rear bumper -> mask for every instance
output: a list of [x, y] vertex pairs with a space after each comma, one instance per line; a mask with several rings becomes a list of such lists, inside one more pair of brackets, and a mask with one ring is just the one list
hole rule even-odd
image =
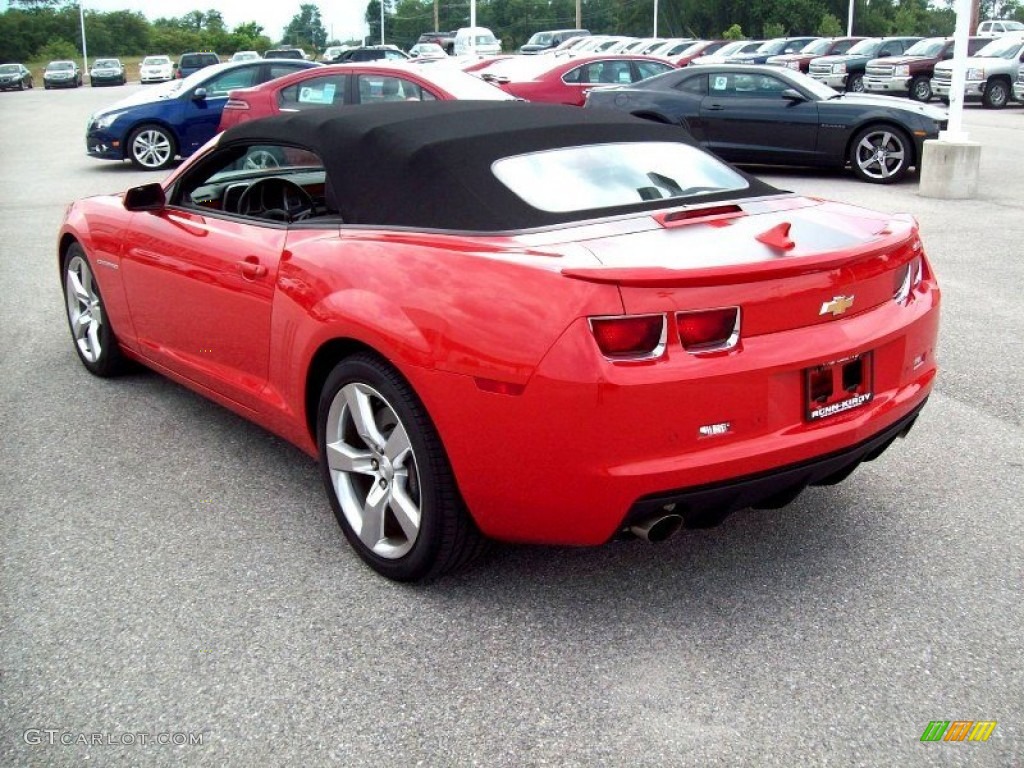
[[809, 486], [832, 485], [845, 480], [863, 461], [871, 461], [880, 456], [897, 437], [904, 437], [911, 429], [925, 403], [923, 402], [911, 412], [883, 431], [853, 447], [813, 460], [726, 482], [654, 495], [640, 500], [634, 504], [626, 518], [624, 527], [661, 515], [676, 514], [683, 516], [685, 527], [696, 528], [716, 525], [733, 512], [748, 508], [777, 509], [787, 505]]

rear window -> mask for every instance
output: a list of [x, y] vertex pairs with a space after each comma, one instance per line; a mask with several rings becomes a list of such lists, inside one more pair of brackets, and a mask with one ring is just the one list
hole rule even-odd
[[564, 213], [630, 205], [650, 201], [685, 198], [745, 189], [750, 185], [740, 174], [696, 148], [685, 144], [664, 142], [635, 142], [576, 146], [503, 158], [492, 165], [492, 171], [499, 181], [530, 206], [549, 213]]
[[216, 54], [183, 54], [180, 60], [180, 67], [203, 67], [219, 63], [219, 59]]

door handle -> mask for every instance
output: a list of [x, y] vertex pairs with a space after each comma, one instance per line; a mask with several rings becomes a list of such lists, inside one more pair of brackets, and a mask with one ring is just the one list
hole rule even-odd
[[709, 111], [720, 111], [725, 109], [724, 105], [718, 104], [712, 104], [705, 107]]
[[243, 277], [250, 280], [265, 276], [268, 271], [264, 265], [260, 264], [258, 258], [254, 256], [248, 256], [243, 261], [239, 262], [238, 267]]

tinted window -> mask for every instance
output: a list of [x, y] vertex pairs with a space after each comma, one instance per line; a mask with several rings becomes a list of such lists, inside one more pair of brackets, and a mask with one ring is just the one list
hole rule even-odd
[[685, 93], [702, 96], [707, 94], [707, 77], [705, 74], [685, 79], [675, 85], [675, 89]]
[[589, 63], [575, 70], [571, 74], [573, 78], [568, 75], [564, 78], [565, 82], [585, 84], [627, 84], [633, 81], [629, 60], [607, 60]]
[[282, 89], [278, 95], [278, 104], [282, 109], [295, 110], [301, 110], [345, 103], [345, 87], [348, 76], [341, 74], [333, 74], [309, 79]]
[[249, 87], [257, 83], [257, 67], [244, 67], [219, 74], [204, 83], [202, 87], [206, 88], [208, 97], [216, 97], [225, 96], [231, 90]]
[[259, 82], [263, 82], [270, 79], [274, 79], [294, 72], [305, 67], [295, 65], [283, 62], [277, 62], [269, 65], [267, 73], [261, 74]]
[[638, 75], [638, 79], [642, 80], [668, 71], [673, 68], [668, 65], [655, 62], [639, 61], [635, 63]]
[[577, 146], [509, 157], [494, 162], [492, 169], [495, 176], [526, 203], [540, 210], [551, 212], [581, 211], [641, 203], [645, 201], [681, 198], [748, 187], [746, 180], [729, 167], [690, 145], [664, 142], [638, 142]]
[[857, 41], [851, 40], [845, 40], [836, 44], [833, 50], [833, 55], [839, 55], [847, 53]]
[[770, 75], [760, 75], [741, 73], [729, 73], [710, 75], [710, 92], [716, 96], [737, 97], [745, 98], [758, 97], [777, 98], [780, 93], [790, 86], [782, 80]]
[[373, 103], [391, 101], [406, 101], [435, 100], [435, 96], [421, 88], [416, 84], [403, 78], [383, 75], [366, 74], [357, 76], [357, 84], [360, 103]]

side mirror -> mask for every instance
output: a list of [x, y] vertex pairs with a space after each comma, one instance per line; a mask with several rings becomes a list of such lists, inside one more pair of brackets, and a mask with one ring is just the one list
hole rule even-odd
[[782, 98], [790, 102], [797, 103], [807, 101], [807, 97], [795, 89], [789, 88], [782, 91], [781, 94]]
[[131, 188], [124, 194], [123, 203], [126, 210], [133, 211], [152, 211], [164, 209], [166, 202], [166, 198], [162, 185], [155, 182]]
[[193, 101], [204, 101], [207, 97], [207, 91], [205, 87], [196, 88], [191, 97]]

